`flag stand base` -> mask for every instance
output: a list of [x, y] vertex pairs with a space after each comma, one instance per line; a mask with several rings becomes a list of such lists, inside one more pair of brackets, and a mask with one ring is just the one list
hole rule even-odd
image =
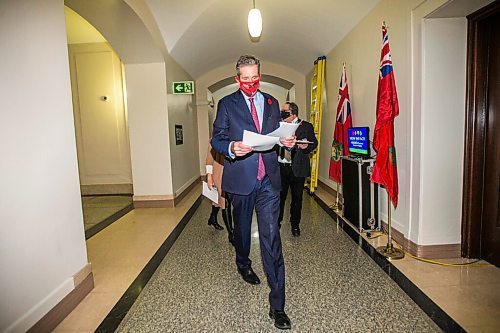
[[376, 248], [377, 252], [384, 256], [385, 257], [389, 260], [395, 260], [404, 258], [404, 252], [401, 250], [392, 246], [392, 244], [385, 246], [381, 246]]
[[336, 194], [336, 198], [335, 203], [330, 206], [330, 208], [337, 212], [342, 211], [343, 207], [341, 202], [339, 200], [339, 183], [337, 182]]
[[332, 209], [336, 211], [341, 211], [342, 209], [343, 208], [341, 203], [339, 202], [333, 204], [329, 207]]

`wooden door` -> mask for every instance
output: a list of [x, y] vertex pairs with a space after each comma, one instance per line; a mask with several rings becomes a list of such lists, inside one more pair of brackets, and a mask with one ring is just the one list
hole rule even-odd
[[500, 267], [500, 133], [500, 2], [497, 1], [469, 16], [468, 39], [468, 65], [466, 135], [463, 209], [462, 254], [467, 257], [482, 258]]
[[495, 265], [500, 266], [500, 183], [500, 82], [500, 13], [497, 13], [487, 20], [488, 30], [488, 59], [487, 82], [486, 123], [484, 178], [483, 205], [483, 210], [481, 234], [481, 257]]

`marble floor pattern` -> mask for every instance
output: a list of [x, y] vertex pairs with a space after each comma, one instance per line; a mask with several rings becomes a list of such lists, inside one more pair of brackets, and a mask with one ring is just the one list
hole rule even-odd
[[[200, 195], [201, 189], [195, 186], [176, 208], [135, 209], [87, 241], [88, 260], [92, 265], [95, 287], [53, 332], [61, 333], [91, 333], [96, 329], [162, 244], [168, 237]], [[487, 267], [466, 266], [462, 267], [439, 266], [421, 262], [407, 256], [403, 260], [393, 261], [395, 266], [469, 333], [488, 333], [499, 332], [500, 322], [500, 269], [493, 266]], [[211, 283], [195, 297], [202, 298], [213, 288], [220, 293], [219, 297], [225, 300], [242, 287], [240, 278], [235, 271], [232, 251], [226, 240], [225, 231], [217, 232], [208, 227], [203, 217], [199, 223], [201, 241], [210, 236], [213, 247], [202, 253], [202, 264], [205, 258], [212, 260], [210, 270], [197, 272], [202, 276], [210, 273]], [[315, 287], [309, 286], [298, 294], [292, 288], [302, 285], [290, 271], [296, 261], [297, 251], [290, 252], [290, 246], [299, 246], [312, 236], [307, 234], [307, 228], [316, 228], [316, 222], [311, 222], [299, 239], [292, 238], [287, 229], [282, 230], [287, 268], [287, 310], [293, 322], [293, 332], [304, 326], [303, 318], [308, 318], [307, 306]], [[237, 308], [246, 307], [227, 332], [237, 332], [241, 322], [250, 318], [260, 322], [264, 331], [279, 331], [272, 328], [272, 323], [266, 316], [267, 285], [263, 284], [255, 288], [245, 289], [258, 303], [258, 309], [247, 309], [246, 304], [237, 304]], [[200, 315], [198, 309], [202, 308], [203, 317], [211, 319], [226, 318], [230, 309], [222, 307], [222, 301], [216, 298], [209, 305], [204, 304], [177, 314], [171, 320], [185, 320], [192, 317], [199, 321]], [[349, 314], [341, 322], [354, 318], [362, 323], [374, 316], [368, 311], [376, 305], [366, 304], [366, 310], [356, 313], [338, 305], [336, 311]], [[180, 258], [186, 265], [201, 260], [190, 254], [197, 247], [198, 237]], [[133, 308], [127, 319], [123, 321], [121, 330], [125, 331], [140, 324]], [[333, 204], [335, 197], [319, 187], [314, 194], [327, 205]], [[331, 226], [330, 234], [337, 238], [343, 233], [334, 220], [323, 217]], [[255, 244], [252, 255], [256, 272], [264, 279]], [[386, 236], [367, 240], [374, 247], [387, 244]], [[157, 301], [148, 306], [154, 311], [155, 305], [164, 301], [165, 294], [146, 296]], [[320, 254], [324, 255], [330, 243], [328, 240], [323, 251], [313, 251], [306, 259], [312, 261]], [[297, 278], [304, 276], [314, 278], [315, 274], [298, 267]], [[311, 210], [311, 220], [316, 221], [322, 209], [317, 206]], [[335, 266], [339, 274], [350, 270], [346, 262]], [[182, 294], [180, 299], [170, 298], [169, 302], [180, 306], [186, 304]], [[352, 256], [361, 257], [363, 251], [351, 240], [355, 246]], [[173, 292], [172, 297], [179, 294], [174, 286], [161, 286]], [[321, 268], [320, 273], [327, 274], [327, 268], [333, 268], [330, 264]], [[464, 259], [456, 258], [440, 261], [459, 262]], [[152, 318], [152, 322], [165, 321], [165, 318]], [[382, 317], [373, 319], [379, 323], [387, 321]], [[167, 266], [172, 259], [167, 255], [165, 261]], [[360, 282], [346, 281], [349, 286]], [[144, 316], [143, 331], [148, 323]], [[329, 253], [336, 254], [337, 245]], [[355, 295], [347, 295], [347, 299], [354, 299]], [[185, 297], [189, 297], [194, 292], [188, 291]], [[323, 246], [315, 239], [316, 247]], [[409, 299], [405, 295], [401, 295], [405, 302]], [[380, 290], [381, 286], [374, 286], [375, 291]], [[378, 268], [374, 265], [370, 275]], [[230, 300], [235, 304], [240, 298]], [[346, 249], [353, 250], [351, 246], [345, 245]], [[174, 244], [171, 252], [179, 246]], [[362, 294], [364, 290], [359, 290], [356, 294]], [[220, 273], [228, 274], [221, 278]], [[306, 327], [305, 332], [313, 331]], [[162, 328], [158, 332], [168, 331]], [[174, 328], [174, 332], [183, 332]], [[326, 258], [319, 258], [322, 263]], [[433, 328], [430, 323], [426, 328]], [[187, 281], [193, 278], [186, 276]], [[210, 330], [203, 328], [201, 332]], [[189, 222], [188, 226], [196, 224]]]
[[[292, 321], [292, 332], [439, 332], [440, 330], [429, 318], [343, 231], [338, 229], [335, 222], [317, 204], [312, 197], [304, 196], [302, 233], [298, 238], [291, 236], [289, 223], [282, 226], [283, 249], [286, 267], [286, 310]], [[277, 332], [269, 318], [267, 296], [269, 291], [262, 268], [258, 242], [256, 221], [253, 222], [251, 257], [254, 269], [261, 278], [262, 284], [255, 286], [245, 283], [236, 271], [233, 248], [227, 241], [226, 231], [216, 231], [208, 227], [206, 221], [210, 211], [210, 205], [205, 199], [185, 228], [119, 327], [118, 332]]]

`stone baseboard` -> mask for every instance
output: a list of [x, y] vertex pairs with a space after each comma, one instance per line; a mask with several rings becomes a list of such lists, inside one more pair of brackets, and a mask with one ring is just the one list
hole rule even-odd
[[[337, 191], [320, 180], [318, 178], [318, 187], [319, 187], [333, 196], [336, 197], [337, 193]], [[343, 197], [341, 192], [339, 190], [339, 201], [342, 202], [343, 202]]]
[[58, 326], [77, 306], [94, 287], [94, 281], [90, 263], [73, 276], [75, 288], [55, 306], [33, 326], [26, 332], [30, 333], [50, 332]]
[[[392, 228], [392, 234], [393, 240], [403, 247], [403, 249], [412, 255], [423, 258], [433, 259], [456, 258], [461, 258], [461, 244], [451, 244], [429, 245], [419, 245], [404, 237], [404, 235], [396, 229]], [[326, 192], [335, 197], [337, 193], [336, 190], [326, 184], [320, 180], [318, 180], [318, 186]], [[387, 229], [387, 223], [384, 221], [380, 221], [385, 231]], [[339, 199], [342, 203], [342, 194], [339, 192]]]
[[173, 208], [175, 205], [174, 200], [174, 196], [168, 195], [157, 195], [141, 196], [133, 195], [133, 202], [134, 208]]
[[201, 181], [201, 177], [195, 179], [192, 183], [183, 190], [177, 196], [169, 195], [155, 195], [141, 196], [133, 195], [133, 202], [134, 208], [172, 208], [179, 204], [179, 203], [194, 187], [199, 185]]
[[[396, 229], [392, 228], [392, 239], [402, 246], [404, 250], [413, 255], [417, 257], [431, 259], [457, 258], [461, 258], [461, 244], [451, 244], [429, 245], [421, 245], [417, 244], [412, 241], [405, 238], [403, 234]], [[387, 223], [385, 221], [381, 221], [382, 226], [384, 230], [388, 229]]]
[[117, 194], [115, 195], [122, 194], [133, 194], [133, 184], [94, 184], [92, 185], [80, 185], [82, 195], [92, 195]]

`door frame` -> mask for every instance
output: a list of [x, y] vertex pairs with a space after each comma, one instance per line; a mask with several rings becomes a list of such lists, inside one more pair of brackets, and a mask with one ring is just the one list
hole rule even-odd
[[486, 114], [488, 102], [487, 81], [488, 64], [486, 60], [487, 54], [487, 32], [488, 26], [485, 22], [490, 16], [500, 11], [500, 1], [496, 1], [467, 16], [468, 21], [467, 36], [467, 60], [465, 138], [464, 149], [464, 174], [462, 208], [462, 256], [469, 258], [481, 258], [481, 229], [482, 221], [483, 191], [484, 187], [483, 178], [485, 155], [486, 133], [487, 119]]

